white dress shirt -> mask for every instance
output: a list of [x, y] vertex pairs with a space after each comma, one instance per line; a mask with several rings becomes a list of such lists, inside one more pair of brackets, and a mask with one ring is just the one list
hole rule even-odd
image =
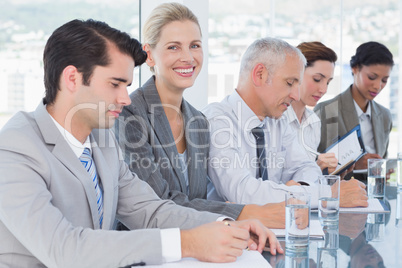
[[[220, 103], [214, 103], [207, 106], [203, 111], [209, 120], [211, 131], [210, 155], [208, 165], [208, 174], [215, 187], [210, 189], [208, 199], [217, 199], [246, 204], [250, 203], [259, 204], [274, 203], [284, 201], [286, 192], [310, 192], [312, 208], [318, 206], [318, 188], [316, 184], [321, 171], [314, 161], [309, 159], [297, 139], [296, 132], [293, 131], [285, 117], [276, 120], [267, 117], [262, 123], [236, 91], [228, 96]], [[265, 141], [268, 169], [268, 181], [257, 178], [258, 170], [258, 158], [256, 154], [256, 140], [251, 132], [253, 128], [261, 125], [265, 126]], [[283, 183], [291, 180], [307, 182], [311, 186], [287, 186]]]
[[353, 100], [361, 128], [361, 134], [363, 141], [364, 146], [366, 151], [369, 153], [376, 153], [375, 143], [374, 138], [374, 134], [371, 119], [371, 105], [369, 101], [368, 106], [366, 112], [367, 113], [364, 113], [357, 103]]
[[[172, 262], [177, 261], [181, 259], [181, 245], [180, 228], [172, 228], [170, 229], [161, 229], [160, 232], [161, 236], [162, 256], [165, 262]], [[81, 156], [85, 148], [89, 148], [92, 155], [92, 148], [89, 136], [83, 144], [76, 139], [72, 134], [65, 129], [49, 114], [49, 115], [67, 142], [74, 153], [78, 158]]]
[[311, 160], [315, 161], [317, 156], [309, 151], [311, 150], [317, 152], [317, 149], [320, 142], [321, 136], [321, 122], [318, 116], [310, 109], [306, 108], [304, 112], [300, 123], [294, 110], [291, 105], [284, 114], [293, 130], [298, 133], [298, 138], [299, 142], [305, 150], [307, 155]]

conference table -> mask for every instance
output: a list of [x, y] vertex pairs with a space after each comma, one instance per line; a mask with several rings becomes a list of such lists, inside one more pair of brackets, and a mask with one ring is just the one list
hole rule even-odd
[[[339, 220], [339, 226], [323, 228], [325, 234], [324, 239], [310, 239], [308, 252], [301, 253], [297, 254], [288, 252], [282, 255], [273, 256], [268, 252], [263, 252], [263, 256], [270, 264], [274, 268], [308, 267], [312, 268], [316, 267], [363, 268], [386, 267], [397, 268], [402, 266], [402, 192], [398, 192], [396, 186], [387, 185], [384, 203], [389, 209], [390, 213], [340, 213]], [[318, 219], [318, 212], [311, 212], [311, 219]], [[282, 238], [281, 245], [285, 249], [285, 242]]]

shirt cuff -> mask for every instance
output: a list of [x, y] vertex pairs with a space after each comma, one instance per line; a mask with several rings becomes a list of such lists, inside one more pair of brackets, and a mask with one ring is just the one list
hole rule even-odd
[[233, 218], [224, 216], [222, 216], [216, 219], [218, 220], [215, 221], [226, 221], [224, 220], [231, 221], [235, 221]]
[[160, 232], [161, 236], [162, 256], [164, 262], [170, 262], [179, 261], [181, 258], [181, 242], [180, 229], [178, 228], [173, 228], [169, 229], [161, 229]]

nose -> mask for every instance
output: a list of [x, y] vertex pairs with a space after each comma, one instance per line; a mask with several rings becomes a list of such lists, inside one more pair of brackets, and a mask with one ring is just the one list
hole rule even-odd
[[127, 88], [122, 87], [122, 88], [119, 93], [117, 99], [117, 103], [122, 105], [125, 106], [129, 105], [131, 104], [131, 100], [128, 94], [128, 92]]
[[322, 93], [323, 96], [327, 91], [328, 89], [328, 84], [324, 84], [321, 88], [320, 86], [319, 92]]
[[189, 63], [192, 63], [194, 60], [194, 58], [190, 49], [186, 48], [184, 48], [183, 50], [182, 48], [181, 57], [181, 61]]
[[374, 88], [377, 90], [381, 90], [384, 86], [385, 88], [386, 83], [384, 83], [380, 78], [375, 84], [374, 82]]
[[300, 83], [299, 85], [292, 87], [291, 91], [289, 95], [290, 99], [293, 101], [299, 101], [300, 99]]

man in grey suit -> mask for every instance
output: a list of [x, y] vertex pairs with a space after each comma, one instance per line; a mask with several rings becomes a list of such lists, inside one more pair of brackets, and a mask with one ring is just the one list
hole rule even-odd
[[[283, 252], [273, 233], [254, 220], [237, 222], [217, 221], [222, 215], [198, 211], [178, 206], [171, 201], [161, 200], [148, 185], [131, 172], [122, 159], [119, 147], [109, 130], [124, 106], [130, 103], [126, 88], [132, 83], [134, 67], [142, 64], [146, 57], [138, 41], [102, 22], [73, 20], [58, 28], [50, 37], [45, 47], [44, 60], [46, 96], [34, 113], [19, 112], [0, 131], [0, 238], [0, 267], [118, 267], [136, 264], [154, 264], [177, 260], [183, 257], [194, 257], [204, 261], [227, 262], [236, 260], [246, 246], [262, 251], [268, 237], [270, 241], [271, 253]], [[116, 218], [134, 231], [120, 232], [111, 230]], [[250, 231], [258, 236], [258, 241], [250, 240]]]

